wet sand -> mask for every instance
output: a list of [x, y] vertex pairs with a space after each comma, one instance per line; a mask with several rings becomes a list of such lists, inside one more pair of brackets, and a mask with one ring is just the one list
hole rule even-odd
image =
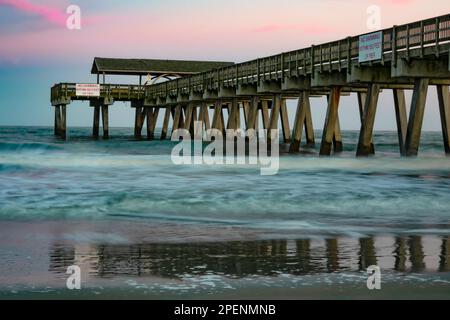
[[[450, 237], [443, 235], [416, 234], [382, 235], [361, 238], [339, 237], [302, 237], [294, 233], [273, 239], [266, 231], [254, 229], [214, 227], [210, 225], [170, 224], [129, 220], [89, 221], [61, 221], [5, 222], [0, 223], [0, 299], [7, 299], [204, 299], [450, 299]], [[371, 265], [379, 265], [382, 271], [382, 289], [373, 291], [366, 289], [367, 269]], [[67, 266], [78, 265], [82, 272], [82, 289], [73, 291], [66, 289]]]

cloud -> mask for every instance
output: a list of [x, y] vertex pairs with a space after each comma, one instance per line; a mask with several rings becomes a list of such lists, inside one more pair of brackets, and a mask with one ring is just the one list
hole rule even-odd
[[301, 31], [301, 32], [313, 35], [324, 34], [333, 31], [331, 28], [310, 24], [270, 24], [268, 25], [263, 25], [255, 28], [251, 31], [258, 33], [271, 33], [275, 32], [288, 30]]
[[0, 5], [7, 6], [11, 7], [23, 12], [33, 14], [39, 16], [46, 21], [55, 25], [62, 26], [66, 25], [67, 16], [65, 12], [58, 8], [51, 7], [43, 5], [34, 4], [27, 0], [0, 0]]
[[382, 2], [387, 3], [385, 4], [402, 5], [408, 5], [412, 3], [414, 1], [412, 0], [384, 0], [380, 2]]

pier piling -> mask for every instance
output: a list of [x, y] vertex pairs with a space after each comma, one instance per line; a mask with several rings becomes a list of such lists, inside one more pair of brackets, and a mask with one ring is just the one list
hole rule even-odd
[[100, 107], [98, 106], [96, 106], [92, 108], [94, 108], [93, 117], [93, 136], [94, 138], [98, 138], [99, 136], [99, 132], [100, 114]]
[[55, 108], [55, 118], [54, 122], [55, 122], [54, 128], [54, 132], [55, 136], [60, 136], [61, 122], [61, 110], [59, 105], [57, 105], [53, 108]]
[[303, 91], [300, 95], [298, 101], [297, 108], [294, 125], [292, 137], [292, 141], [289, 152], [292, 153], [298, 152], [300, 149], [302, 135], [304, 125], [307, 133], [307, 114], [310, 107], [309, 95], [309, 91]]
[[340, 135], [336, 136], [336, 129], [338, 126], [338, 108], [340, 99], [341, 91], [341, 86], [333, 86], [330, 93], [328, 100], [328, 105], [325, 122], [320, 151], [321, 156], [331, 156], [331, 148], [334, 141], [335, 145], [336, 149], [336, 143], [339, 143], [339, 136]]
[[376, 112], [380, 88], [379, 84], [370, 84], [368, 90], [367, 96], [365, 100], [365, 105], [362, 120], [362, 124], [359, 139], [357, 150], [357, 156], [367, 156], [374, 153], [373, 144], [373, 131]]
[[441, 122], [444, 144], [444, 148], [447, 155], [450, 155], [450, 94], [448, 86], [438, 85], [437, 89], [439, 104]]
[[405, 146], [406, 150], [406, 156], [417, 156], [419, 148], [422, 127], [427, 94], [429, 82], [429, 79], [425, 78], [419, 78], [415, 80], [414, 92], [413, 93], [412, 102], [409, 119]]
[[398, 136], [400, 152], [401, 155], [404, 156], [406, 155], [406, 144], [405, 146], [406, 140], [407, 128], [408, 124], [406, 107], [405, 94], [403, 89], [393, 89], [394, 103], [396, 118]]
[[103, 104], [101, 108], [102, 114], [103, 135], [104, 140], [109, 138], [109, 115], [108, 117], [109, 111], [109, 105]]
[[165, 109], [165, 113], [163, 123], [160, 139], [163, 140], [167, 139], [167, 135], [168, 131], [169, 123], [171, 115], [171, 107], [166, 107]]

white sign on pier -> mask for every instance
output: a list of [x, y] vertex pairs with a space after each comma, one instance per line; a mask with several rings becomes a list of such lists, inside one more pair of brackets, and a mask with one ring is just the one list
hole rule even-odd
[[360, 36], [359, 39], [359, 62], [365, 62], [377, 60], [382, 60], [383, 42], [383, 32], [381, 31], [377, 32]]
[[98, 84], [76, 84], [76, 96], [95, 97], [99, 97], [100, 95], [100, 85]]

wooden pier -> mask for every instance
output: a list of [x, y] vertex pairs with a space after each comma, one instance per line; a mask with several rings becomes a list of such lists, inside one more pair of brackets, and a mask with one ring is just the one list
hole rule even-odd
[[[213, 67], [201, 72], [193, 71], [181, 74], [175, 79], [149, 85], [126, 85], [106, 84], [103, 76], [103, 83], [99, 84], [101, 72], [97, 70], [98, 95], [94, 97], [77, 94], [76, 84], [60, 83], [51, 88], [51, 101], [55, 109], [55, 134], [66, 138], [66, 106], [75, 100], [89, 100], [94, 110], [93, 134], [98, 137], [100, 112], [102, 116], [104, 137], [108, 137], [108, 108], [116, 101], [129, 101], [135, 110], [135, 136], [139, 139], [146, 119], [148, 139], [153, 139], [158, 116], [164, 116], [161, 139], [168, 139], [171, 130], [182, 128], [193, 130], [193, 122], [201, 119], [206, 127], [220, 130], [241, 128], [257, 129], [260, 116], [264, 129], [277, 129], [281, 123], [283, 141], [290, 144], [290, 152], [295, 153], [300, 151], [303, 131], [308, 145], [315, 145], [310, 98], [327, 96], [328, 104], [319, 155], [326, 156], [343, 151], [343, 146], [339, 118], [339, 104], [341, 96], [356, 93], [361, 127], [356, 156], [367, 156], [375, 153], [373, 131], [380, 90], [392, 90], [398, 131], [399, 151], [403, 156], [414, 156], [418, 154], [427, 93], [430, 85], [437, 87], [440, 114], [445, 152], [450, 155], [450, 14], [442, 16], [336, 41], [246, 62]], [[286, 103], [288, 99], [297, 99], [297, 111], [294, 119], [290, 122]], [[405, 90], [413, 90], [409, 120], [406, 113]], [[228, 123], [224, 122], [224, 111], [228, 113]], [[158, 77], [172, 73], [160, 71]], [[173, 121], [172, 128], [168, 128], [170, 117]], [[239, 123], [243, 112], [245, 123]], [[146, 72], [130, 73], [142, 76]], [[209, 109], [214, 109], [210, 120]]]

